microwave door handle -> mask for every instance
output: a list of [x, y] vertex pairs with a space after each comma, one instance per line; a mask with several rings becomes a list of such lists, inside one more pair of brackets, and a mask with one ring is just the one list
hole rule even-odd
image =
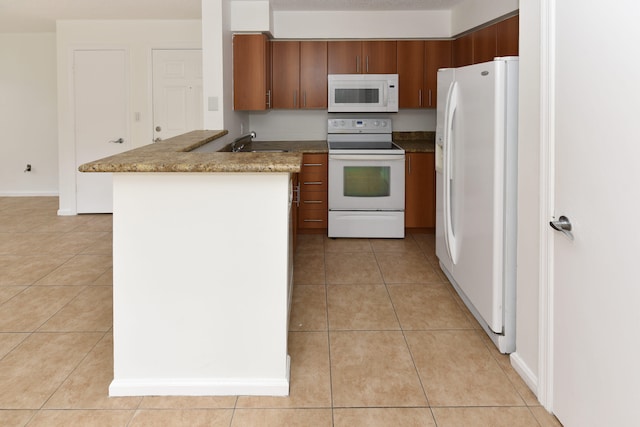
[[387, 106], [388, 104], [388, 99], [389, 93], [388, 95], [389, 89], [389, 84], [385, 85], [387, 86], [384, 86], [383, 96], [384, 102], [384, 106]]

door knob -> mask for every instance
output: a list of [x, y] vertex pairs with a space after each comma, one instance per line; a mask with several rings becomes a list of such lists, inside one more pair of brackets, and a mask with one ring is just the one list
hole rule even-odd
[[111, 140], [108, 142], [112, 143], [116, 143], [121, 144], [125, 141], [124, 140], [123, 138], [120, 138], [116, 140]]
[[155, 131], [160, 132], [162, 130], [161, 126], [156, 126], [155, 129]]
[[574, 237], [572, 233], [572, 225], [570, 221], [565, 215], [559, 217], [559, 219], [555, 221], [551, 221], [549, 224], [553, 229], [561, 232], [567, 236], [570, 240], [574, 240]]

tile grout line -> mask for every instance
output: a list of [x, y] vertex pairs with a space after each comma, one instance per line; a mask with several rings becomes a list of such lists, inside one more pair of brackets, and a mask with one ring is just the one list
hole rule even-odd
[[[416, 376], [417, 377], [428, 407], [432, 418], [437, 427], [437, 424], [435, 420], [435, 416], [431, 407], [430, 401], [423, 382], [416, 365], [414, 357], [410, 347], [403, 327], [397, 312], [396, 306], [393, 301], [386, 281], [382, 275], [386, 292], [392, 306], [396, 320], [402, 333], [403, 339], [410, 356], [411, 360]], [[376, 263], [382, 274], [382, 270], [379, 264], [378, 259], [378, 254], [374, 252]], [[412, 241], [416, 242], [415, 241], [411, 235]]]

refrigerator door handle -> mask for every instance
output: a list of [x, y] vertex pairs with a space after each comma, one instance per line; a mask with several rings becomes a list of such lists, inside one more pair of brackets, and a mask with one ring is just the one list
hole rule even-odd
[[443, 170], [444, 192], [443, 215], [445, 244], [451, 260], [454, 265], [457, 263], [458, 257], [456, 240], [453, 228], [452, 206], [452, 192], [453, 166], [452, 145], [453, 121], [457, 108], [457, 82], [453, 81], [448, 92], [445, 110], [444, 127], [444, 149]]

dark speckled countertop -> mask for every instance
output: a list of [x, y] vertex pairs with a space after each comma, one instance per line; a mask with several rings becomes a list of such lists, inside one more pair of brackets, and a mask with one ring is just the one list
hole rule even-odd
[[[303, 153], [328, 153], [327, 142], [323, 140], [311, 141], [255, 141], [244, 147], [243, 151], [260, 150], [281, 150], [285, 152], [253, 152], [231, 153], [229, 143], [221, 144], [217, 151], [207, 152], [192, 151], [207, 144], [213, 143], [227, 134], [225, 130], [198, 130], [112, 156], [84, 164], [79, 167], [80, 172], [299, 172]], [[434, 152], [435, 132], [393, 132], [393, 141], [409, 153]]]
[[[261, 141], [257, 140], [243, 147], [246, 152], [254, 149], [269, 150], [282, 150], [299, 153], [328, 153], [327, 142], [323, 140], [311, 141]], [[393, 132], [393, 141], [401, 147], [407, 152], [434, 152], [435, 142], [435, 132], [429, 132], [417, 131], [415, 132]]]

